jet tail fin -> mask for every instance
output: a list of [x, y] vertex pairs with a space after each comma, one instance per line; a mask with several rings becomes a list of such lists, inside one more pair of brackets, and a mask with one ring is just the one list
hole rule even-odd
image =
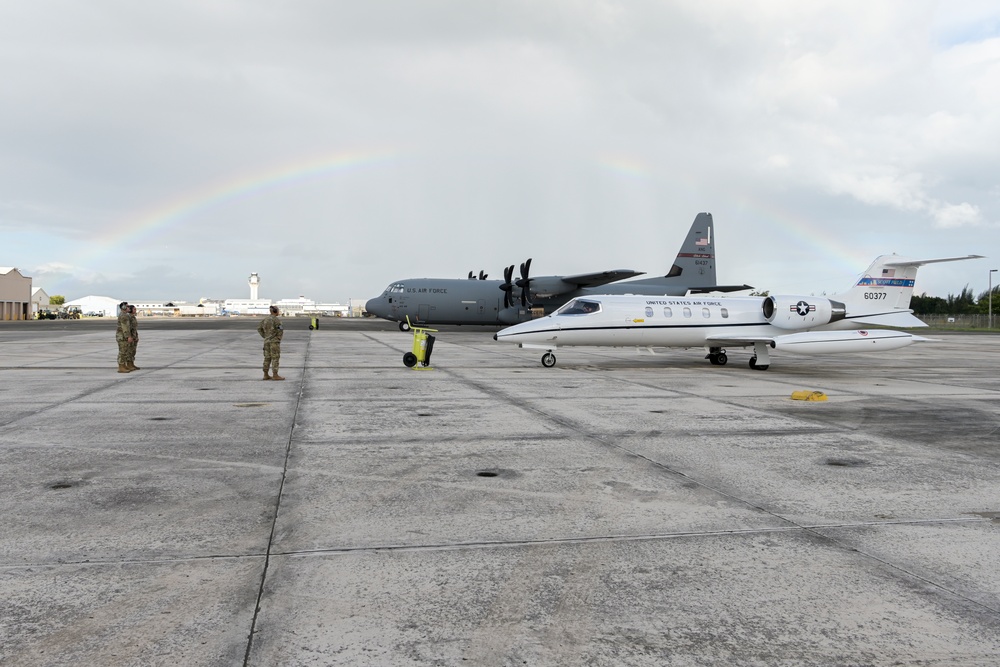
[[902, 316], [910, 313], [909, 305], [919, 267], [928, 264], [982, 258], [978, 255], [922, 260], [909, 259], [893, 255], [884, 255], [877, 258], [861, 276], [854, 286], [846, 293], [832, 297], [846, 306], [846, 315], [848, 319], [869, 324], [886, 324], [894, 326], [921, 326], [911, 322], [921, 322], [911, 315], [907, 318]]

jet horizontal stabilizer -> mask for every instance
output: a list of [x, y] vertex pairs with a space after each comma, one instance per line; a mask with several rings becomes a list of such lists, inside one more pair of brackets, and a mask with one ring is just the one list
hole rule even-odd
[[920, 260], [911, 260], [901, 259], [897, 261], [888, 260], [883, 262], [883, 266], [894, 267], [909, 267], [907, 266], [917, 267], [933, 263], [937, 263], [958, 261], [962, 261], [971, 259], [984, 258], [984, 256], [971, 254], [966, 256]]
[[848, 319], [857, 324], [862, 324], [870, 326], [886, 326], [906, 328], [923, 327], [927, 327], [928, 325], [913, 315], [911, 311], [870, 315], [855, 317], [849, 317]]
[[561, 281], [580, 287], [595, 287], [646, 274], [644, 272], [627, 269], [617, 269], [599, 272], [573, 275], [569, 276], [559, 276]]
[[715, 292], [725, 293], [751, 290], [756, 289], [752, 286], [748, 285], [720, 285], [692, 288], [687, 291], [687, 295], [700, 294], [705, 294]]

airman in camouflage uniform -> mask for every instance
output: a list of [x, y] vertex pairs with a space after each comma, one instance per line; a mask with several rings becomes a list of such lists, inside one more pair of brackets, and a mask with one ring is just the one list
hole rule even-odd
[[133, 342], [131, 322], [129, 318], [127, 301], [119, 303], [119, 310], [116, 333], [116, 340], [119, 348], [118, 357], [118, 373], [128, 373], [132, 370], [127, 366], [129, 345]]
[[[270, 313], [258, 326], [258, 332], [264, 340], [263, 348], [264, 358], [263, 364], [264, 380], [285, 380], [278, 374], [280, 355], [280, 344], [283, 334], [281, 322], [278, 316], [280, 314], [277, 306], [270, 306]], [[272, 376], [268, 375], [269, 367], [272, 371]]]
[[139, 339], [137, 325], [136, 309], [134, 305], [129, 305], [127, 309], [130, 323], [131, 343], [127, 344], [126, 366], [130, 371], [141, 370], [134, 364]]

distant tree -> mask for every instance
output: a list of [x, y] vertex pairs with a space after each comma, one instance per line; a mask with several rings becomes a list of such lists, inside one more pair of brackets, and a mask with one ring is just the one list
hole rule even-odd
[[54, 295], [50, 297], [50, 305], [61, 306], [65, 304], [65, 297], [61, 295]]
[[978, 312], [978, 310], [972, 290], [966, 285], [958, 296], [949, 294], [946, 300], [947, 314], [969, 314]]
[[[978, 312], [984, 314], [989, 313], [990, 301], [990, 290], [985, 290], [979, 294], [977, 301]], [[1000, 284], [992, 287], [992, 306], [994, 313], [997, 313], [1000, 308]]]
[[912, 296], [910, 302], [910, 307], [916, 315], [946, 314], [948, 312], [945, 298], [929, 296], [925, 293], [919, 296]]
[[755, 290], [750, 292], [749, 296], [765, 297], [769, 296], [769, 290], [763, 290], [761, 291]]

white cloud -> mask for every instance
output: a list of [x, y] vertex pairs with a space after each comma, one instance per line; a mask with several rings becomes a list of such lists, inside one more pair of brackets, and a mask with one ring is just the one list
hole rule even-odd
[[[962, 241], [948, 230], [976, 226], [977, 248], [948, 248], [948, 252], [988, 254], [1000, 244], [999, 144], [1000, 10], [991, 2], [892, 1], [863, 4], [828, 1], [740, 0], [695, 3], [459, 2], [179, 2], [148, 3], [48, 1], [0, 5], [0, 233], [17, 233], [0, 263], [42, 266], [71, 290], [101, 281], [153, 297], [188, 298], [242, 293], [247, 272], [261, 270], [276, 297], [299, 294], [304, 285], [325, 285], [322, 300], [370, 295], [406, 275], [460, 275], [480, 267], [494, 274], [529, 255], [553, 273], [622, 266], [657, 272], [696, 212], [710, 209], [717, 218], [722, 279], [777, 286], [784, 279], [775, 244], [799, 243], [796, 253], [812, 266], [835, 260], [818, 231], [834, 228], [851, 253], [925, 255]], [[168, 221], [153, 235], [127, 233], [150, 220], [141, 215], [224, 183], [318, 155], [375, 149], [391, 156], [372, 168], [341, 170], [278, 188], [259, 188]], [[108, 239], [133, 240], [123, 260]], [[157, 294], [164, 277], [185, 293]], [[158, 282], [143, 266], [171, 267]], [[412, 251], [418, 229], [422, 252]]]

